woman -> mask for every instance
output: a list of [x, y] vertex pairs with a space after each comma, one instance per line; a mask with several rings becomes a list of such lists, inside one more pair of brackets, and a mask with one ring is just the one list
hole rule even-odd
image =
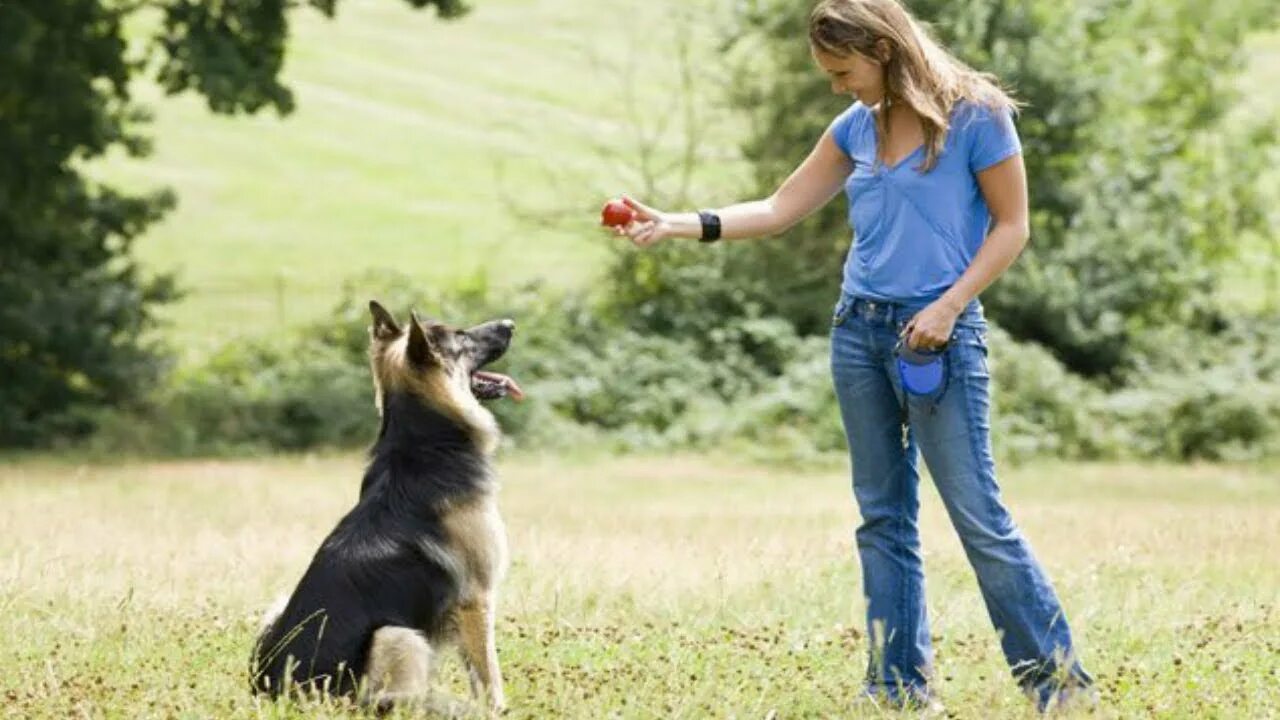
[[811, 14], [809, 32], [812, 55], [837, 94], [850, 94], [857, 100], [831, 123], [807, 158], [769, 198], [698, 213], [666, 213], [627, 198], [637, 218], [617, 231], [643, 248], [666, 238], [742, 238], [778, 234], [819, 208], [844, 187], [855, 241], [844, 264], [842, 292], [833, 317], [831, 368], [853, 462], [853, 489], [863, 521], [855, 534], [863, 572], [871, 652], [866, 688], [871, 697], [900, 705], [931, 704], [932, 655], [918, 529], [918, 451], [922, 454], [970, 560], [1014, 677], [1042, 710], [1071, 698], [1092, 698], [1091, 679], [1075, 658], [1075, 645], [1055, 592], [999, 497], [989, 437], [989, 386], [982, 310], [976, 296], [1010, 266], [1030, 236], [1022, 149], [1012, 119], [1016, 104], [991, 77], [968, 68], [939, 46], [895, 0], [822, 0]]

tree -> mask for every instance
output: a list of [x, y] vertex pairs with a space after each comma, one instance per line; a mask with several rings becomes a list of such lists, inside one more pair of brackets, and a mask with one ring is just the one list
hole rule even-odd
[[[131, 242], [175, 204], [168, 191], [133, 196], [86, 178], [82, 165], [118, 147], [135, 158], [148, 154], [147, 112], [130, 98], [130, 81], [150, 74], [169, 95], [191, 90], [203, 95], [214, 113], [253, 113], [270, 106], [284, 115], [293, 109], [292, 95], [279, 79], [286, 48], [289, 14], [303, 4], [295, 0], [152, 0], [19, 0], [0, 3], [0, 178], [0, 446], [32, 446], [90, 431], [95, 409], [129, 402], [162, 375], [166, 362], [162, 348], [147, 338], [156, 306], [177, 296], [171, 277], [145, 275], [131, 254]], [[158, 30], [138, 47], [130, 49], [122, 29], [133, 15], [159, 12]], [[457, 17], [467, 10], [461, 0], [405, 0], [415, 7], [434, 6], [441, 17]], [[306, 4], [332, 18], [338, 0], [310, 0]]]

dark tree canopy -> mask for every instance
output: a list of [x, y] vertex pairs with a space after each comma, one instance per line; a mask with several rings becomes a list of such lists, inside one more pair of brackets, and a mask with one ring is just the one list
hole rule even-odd
[[[292, 96], [279, 77], [287, 47], [289, 14], [304, 4], [332, 17], [338, 0], [243, 0], [130, 2], [126, 0], [11, 0], [0, 3], [0, 240], [0, 446], [32, 446], [89, 431], [97, 409], [129, 402], [162, 376], [166, 356], [147, 336], [154, 323], [153, 308], [177, 296], [171, 277], [146, 276], [131, 255], [131, 242], [175, 204], [170, 192], [131, 196], [84, 176], [82, 165], [116, 147], [136, 157], [147, 154], [146, 110], [133, 102], [129, 92], [130, 79], [148, 74], [169, 94], [192, 90], [204, 96], [215, 113], [252, 113], [269, 106], [284, 114], [292, 110]], [[159, 11], [162, 18], [155, 36], [134, 49], [127, 45], [122, 28], [133, 13]], [[459, 0], [406, 0], [415, 7], [433, 6], [441, 17], [457, 17], [467, 9]]]

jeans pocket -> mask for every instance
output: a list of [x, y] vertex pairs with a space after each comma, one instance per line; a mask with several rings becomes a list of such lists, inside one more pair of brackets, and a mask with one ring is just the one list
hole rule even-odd
[[989, 375], [989, 368], [987, 363], [988, 351], [986, 332], [985, 327], [966, 326], [957, 327], [952, 337], [952, 346], [957, 354], [956, 369], [961, 372], [976, 372], [984, 376]]
[[849, 296], [842, 294], [840, 298], [837, 302], [833, 311], [832, 319], [831, 323], [833, 328], [842, 325], [848, 317], [852, 310], [855, 301]]
[[987, 353], [987, 332], [985, 327], [975, 327], [968, 330], [972, 337], [972, 341], [975, 346], [981, 349], [984, 355]]

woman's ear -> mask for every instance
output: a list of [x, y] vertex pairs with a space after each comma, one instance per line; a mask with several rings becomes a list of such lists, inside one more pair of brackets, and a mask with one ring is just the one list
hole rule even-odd
[[874, 46], [875, 50], [876, 58], [881, 64], [885, 64], [889, 63], [893, 56], [893, 48], [891, 43], [886, 39], [883, 38], [876, 41]]

